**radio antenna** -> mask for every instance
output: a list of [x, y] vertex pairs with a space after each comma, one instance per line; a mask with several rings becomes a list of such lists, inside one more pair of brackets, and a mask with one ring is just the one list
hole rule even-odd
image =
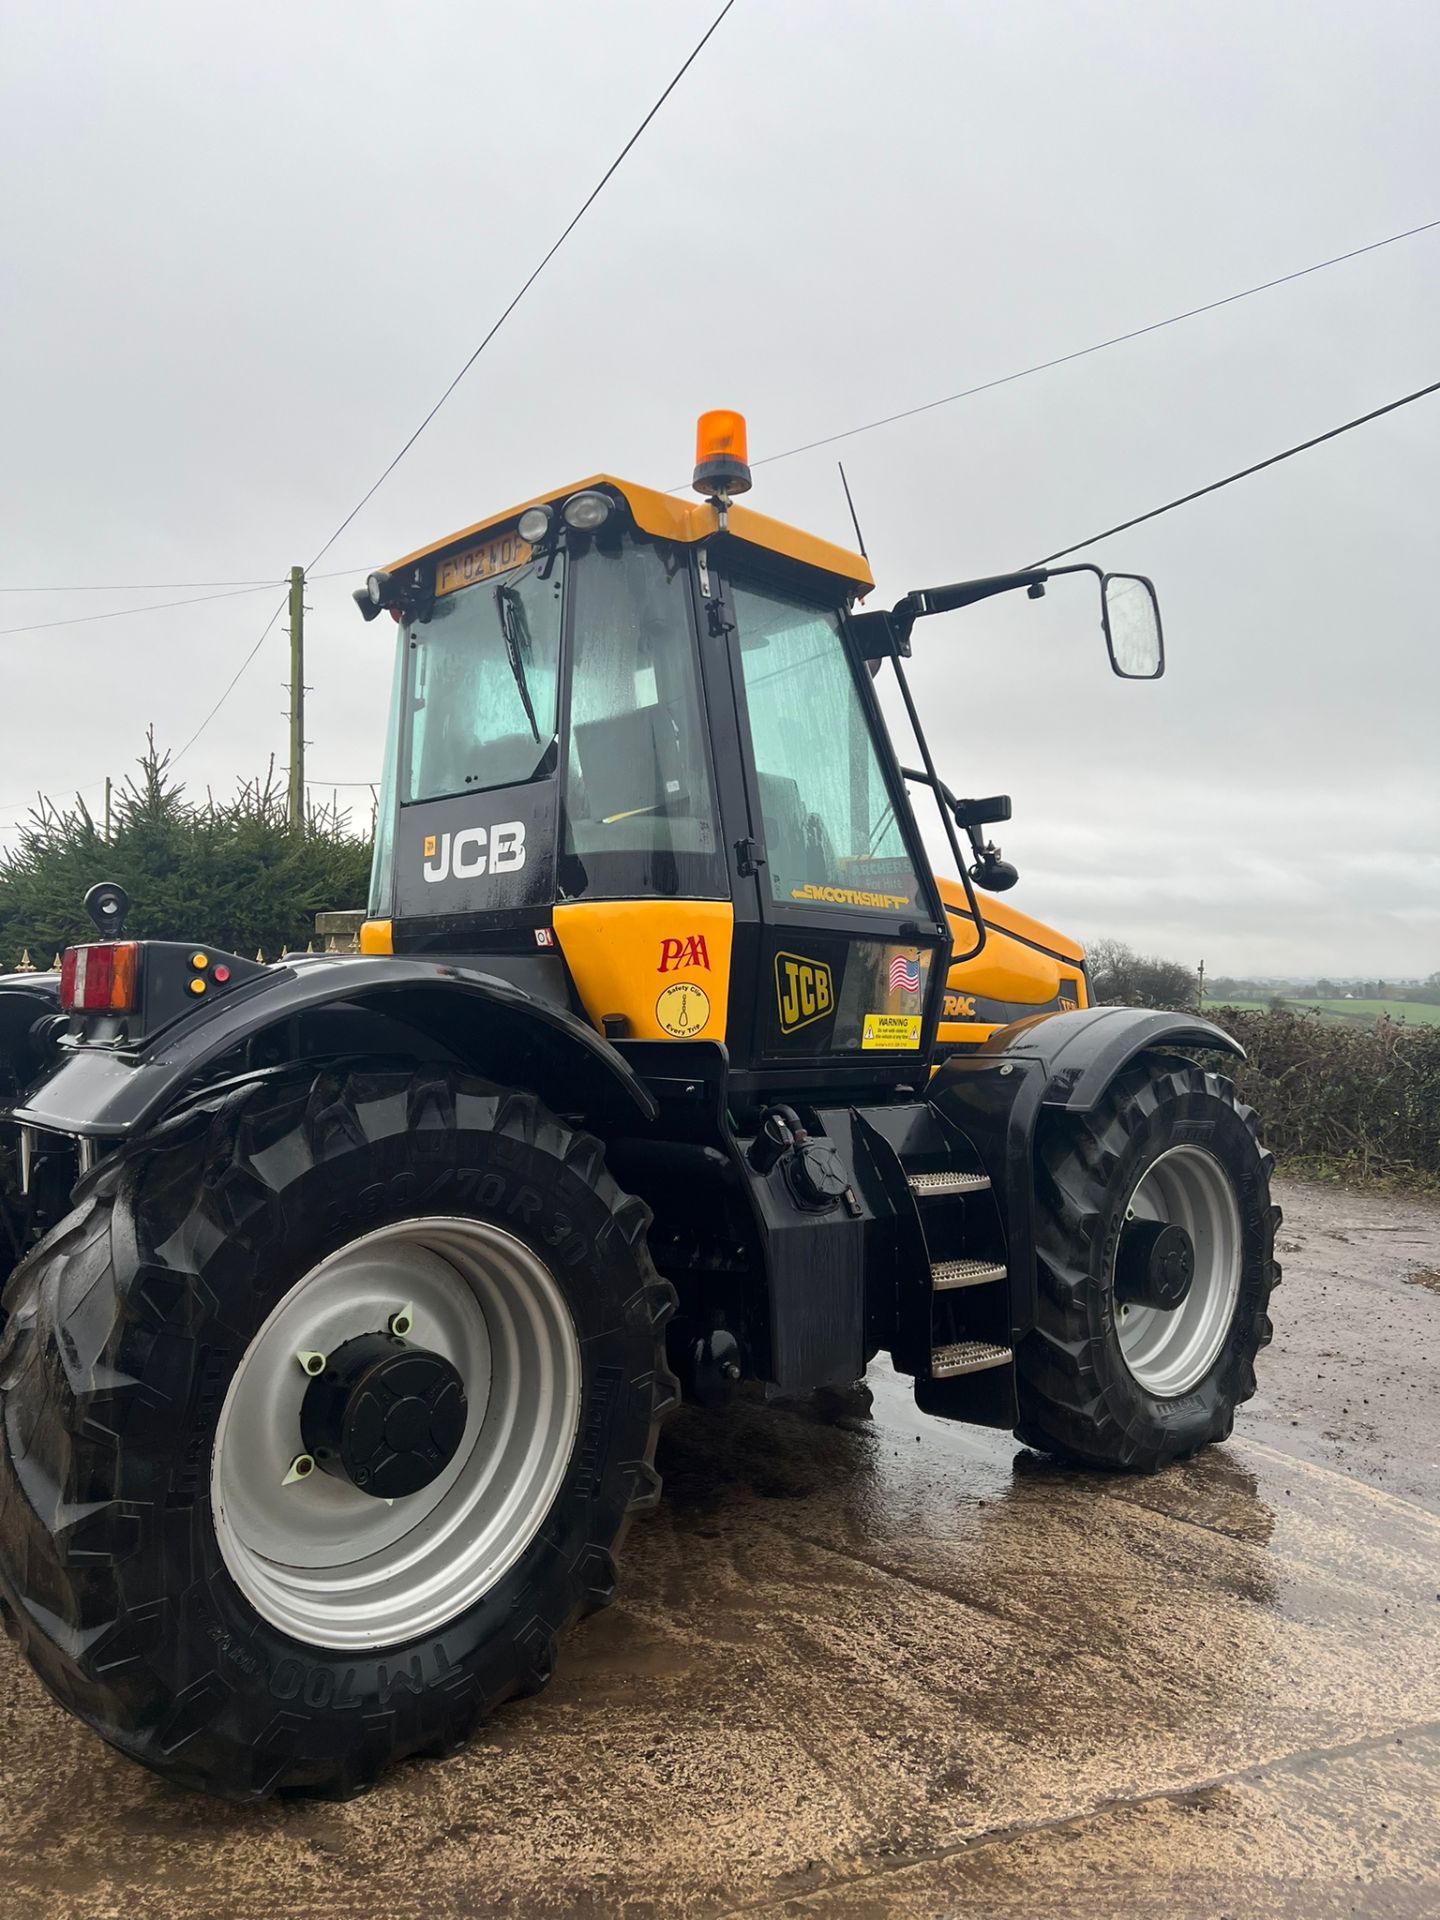
[[868, 560], [868, 554], [843, 464], [837, 461], [840, 476], [861, 556]]

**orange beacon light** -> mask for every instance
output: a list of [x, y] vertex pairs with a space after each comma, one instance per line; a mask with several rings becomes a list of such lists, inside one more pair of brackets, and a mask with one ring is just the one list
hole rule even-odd
[[725, 497], [750, 490], [753, 479], [747, 461], [746, 423], [742, 414], [731, 410], [721, 409], [703, 413], [698, 419], [696, 437], [696, 461], [693, 478], [694, 490], [709, 496]]

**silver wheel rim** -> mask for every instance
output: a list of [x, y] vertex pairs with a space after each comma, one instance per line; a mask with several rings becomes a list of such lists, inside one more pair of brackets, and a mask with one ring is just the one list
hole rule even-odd
[[1186, 1229], [1194, 1249], [1194, 1278], [1185, 1300], [1173, 1310], [1116, 1302], [1115, 1319], [1122, 1358], [1139, 1385], [1156, 1397], [1173, 1398], [1188, 1392], [1205, 1376], [1223, 1347], [1233, 1318], [1241, 1281], [1241, 1221], [1233, 1186], [1220, 1163], [1209, 1151], [1193, 1146], [1177, 1146], [1160, 1155], [1144, 1172], [1128, 1203], [1127, 1218], [1162, 1221]]
[[[484, 1222], [458, 1216], [401, 1221], [356, 1239], [321, 1261], [284, 1295], [251, 1341], [228, 1387], [211, 1454], [212, 1509], [220, 1551], [233, 1579], [262, 1618], [298, 1640], [335, 1649], [375, 1648], [434, 1632], [480, 1599], [522, 1555], [553, 1505], [573, 1450], [580, 1412], [580, 1346], [573, 1319], [552, 1273], [520, 1240]], [[347, 1480], [316, 1469], [299, 1481], [287, 1477], [301, 1449], [300, 1409], [309, 1382], [298, 1355], [331, 1352], [360, 1333], [379, 1331], [405, 1306], [412, 1311], [411, 1343], [443, 1355], [460, 1371], [469, 1404], [465, 1430], [453, 1459], [429, 1486], [391, 1503], [365, 1494]]]

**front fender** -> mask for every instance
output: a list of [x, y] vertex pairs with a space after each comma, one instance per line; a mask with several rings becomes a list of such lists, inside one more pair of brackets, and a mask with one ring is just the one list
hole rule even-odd
[[953, 1056], [938, 1069], [930, 1084], [929, 1097], [946, 1119], [970, 1137], [989, 1176], [1005, 1229], [1011, 1285], [1012, 1339], [1023, 1338], [1035, 1321], [1034, 1184], [1035, 1133], [1042, 1109], [1048, 1107], [1080, 1112], [1094, 1108], [1117, 1075], [1132, 1061], [1146, 1052], [1196, 1046], [1245, 1058], [1243, 1047], [1222, 1029], [1199, 1016], [1123, 1007], [1107, 1007], [1035, 1015], [998, 1030], [977, 1050]]
[[[658, 1109], [652, 1096], [617, 1050], [565, 1008], [536, 998], [508, 981], [472, 968], [418, 956], [369, 957], [326, 955], [270, 968], [263, 983], [175, 1022], [132, 1050], [82, 1044], [64, 1046], [59, 1062], [26, 1090], [10, 1116], [22, 1124], [80, 1136], [125, 1139], [154, 1121], [228, 1055], [263, 1033], [291, 1026], [300, 1017], [334, 1009], [362, 1016], [353, 1027], [363, 1037], [366, 1014], [390, 1036], [387, 1050], [401, 1050], [399, 1036], [408, 1035], [464, 1067], [536, 1093], [556, 1110], [594, 1118], [653, 1117]], [[272, 1059], [304, 1058], [281, 1047]]]
[[1117, 1074], [1139, 1054], [1159, 1048], [1194, 1047], [1226, 1052], [1243, 1059], [1245, 1050], [1232, 1036], [1199, 1015], [1125, 1007], [1101, 1007], [1033, 1016], [997, 1030], [979, 1050], [981, 1056], [1000, 1054], [1013, 1063], [1034, 1062], [1045, 1076], [1042, 1104], [1082, 1111], [1093, 1109]]

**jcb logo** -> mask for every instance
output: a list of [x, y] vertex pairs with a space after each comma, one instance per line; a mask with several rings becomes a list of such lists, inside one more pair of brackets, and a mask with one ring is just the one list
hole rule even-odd
[[660, 961], [657, 971], [662, 974], [685, 967], [696, 967], [709, 971], [711, 966], [704, 934], [685, 937], [667, 938], [662, 939]]
[[774, 959], [780, 1032], [788, 1034], [827, 1016], [834, 1007], [832, 976], [828, 965], [789, 953], [778, 953]]
[[477, 877], [489, 871], [496, 874], [519, 871], [525, 864], [525, 823], [517, 822], [497, 823], [492, 827], [469, 827], [452, 834], [426, 835], [424, 841], [424, 877], [427, 883], [439, 883], [449, 878], [464, 879]]

